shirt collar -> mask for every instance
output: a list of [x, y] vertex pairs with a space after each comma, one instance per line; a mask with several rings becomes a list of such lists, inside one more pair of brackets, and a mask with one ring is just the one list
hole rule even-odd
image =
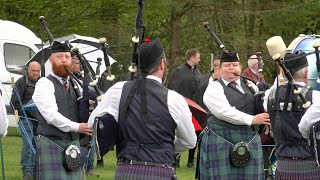
[[302, 86], [306, 86], [307, 85], [303, 82], [297, 81], [295, 81], [295, 84]]
[[162, 84], [162, 82], [161, 78], [158, 77], [153, 75], [147, 75], [147, 77], [146, 78], [155, 80]]
[[188, 68], [193, 69], [195, 68], [195, 66], [191, 66], [189, 63], [185, 62], [185, 64]]
[[[235, 81], [239, 87], [241, 87], [241, 83], [240, 78], [239, 79]], [[225, 80], [222, 78], [221, 78], [225, 85], [226, 85], [227, 87], [230, 82]]]
[[[52, 72], [51, 71], [51, 75], [56, 78], [63, 84], [63, 82], [62, 77], [61, 77], [57, 75]], [[69, 76], [68, 75], [67, 80], [69, 80]]]
[[259, 74], [259, 72], [257, 72], [251, 68], [249, 66], [249, 68], [252, 72], [254, 75], [258, 76]]

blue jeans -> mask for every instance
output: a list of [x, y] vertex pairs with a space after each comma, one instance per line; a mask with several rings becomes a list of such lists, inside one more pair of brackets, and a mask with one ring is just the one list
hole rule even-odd
[[88, 159], [87, 159], [86, 158], [88, 152], [88, 148], [86, 147], [80, 147], [82, 162], [81, 166], [82, 164], [82, 168], [86, 160], [88, 161], [86, 163], [86, 167], [87, 165], [86, 170], [87, 172], [91, 170], [93, 170], [94, 157], [95, 151], [95, 146], [92, 146]]
[[[27, 121], [28, 120], [23, 119], [22, 119], [20, 124], [19, 122], [19, 128], [22, 139], [22, 140], [21, 161], [21, 163], [20, 161], [23, 176], [29, 174], [33, 175], [34, 171], [35, 155], [35, 151], [34, 152], [32, 151], [31, 146], [36, 150], [34, 135], [36, 135], [37, 127], [37, 121], [35, 121], [29, 120], [29, 126]], [[21, 125], [24, 127], [25, 131], [25, 132], [22, 130]], [[32, 144], [28, 143], [31, 142]], [[29, 139], [30, 141], [27, 140]]]

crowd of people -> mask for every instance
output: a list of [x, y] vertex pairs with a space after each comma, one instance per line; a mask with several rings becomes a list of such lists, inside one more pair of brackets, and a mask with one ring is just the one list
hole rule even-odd
[[[307, 140], [310, 126], [319, 121], [319, 106], [320, 95], [319, 91], [310, 89], [307, 85], [308, 62], [305, 56], [287, 53], [283, 61], [295, 81], [287, 78], [284, 84], [268, 84], [261, 73], [263, 58], [253, 55], [248, 58], [248, 68], [243, 71], [237, 52], [223, 50], [220, 56], [215, 56], [210, 60], [212, 69], [208, 74], [202, 75], [199, 68], [201, 53], [193, 48], [186, 50], [185, 62], [169, 73], [168, 86], [163, 85], [167, 72], [168, 59], [162, 44], [158, 38], [150, 42], [145, 42], [140, 45], [140, 72], [128, 76], [127, 80], [118, 82], [99, 82], [101, 90], [104, 94], [103, 98], [91, 113], [89, 119], [79, 116], [77, 101], [77, 93], [70, 72], [82, 82], [80, 74], [80, 62], [76, 55], [71, 53], [68, 44], [54, 41], [51, 50], [50, 62], [52, 67], [50, 76], [40, 78], [40, 64], [34, 61], [28, 64], [28, 73], [16, 81], [11, 99], [13, 107], [18, 113], [20, 118], [19, 126], [22, 140], [21, 165], [23, 179], [81, 179], [81, 172], [91, 175], [100, 176], [93, 171], [94, 152], [97, 147], [87, 144], [95, 131], [96, 120], [110, 121], [110, 125], [103, 130], [116, 132], [113, 141], [104, 136], [106, 142], [112, 141], [116, 148], [117, 166], [114, 179], [160, 179], [167, 180], [177, 179], [176, 168], [183, 166], [180, 162], [181, 153], [188, 150], [188, 160], [186, 166], [195, 170], [195, 177], [202, 180], [221, 179], [315, 179], [320, 178], [320, 169], [316, 166]], [[194, 125], [196, 121], [185, 98], [189, 99], [197, 103], [207, 112], [206, 125], [199, 128]], [[304, 97], [313, 104], [309, 109], [302, 108], [302, 101], [297, 94], [293, 93], [294, 88], [292, 82], [301, 89]], [[1, 137], [6, 134], [7, 121], [2, 101], [0, 101]], [[277, 164], [275, 174], [269, 172], [271, 166], [272, 148], [262, 146], [269, 143], [274, 145]], [[23, 109], [31, 100], [35, 103], [36, 109]], [[258, 91], [266, 91], [263, 104], [261, 97], [256, 96]], [[262, 112], [258, 105], [264, 105]], [[82, 168], [86, 162], [86, 168]]]

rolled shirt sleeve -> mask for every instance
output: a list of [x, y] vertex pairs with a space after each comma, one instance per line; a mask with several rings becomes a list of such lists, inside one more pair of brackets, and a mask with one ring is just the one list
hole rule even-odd
[[210, 83], [207, 88], [204, 94], [203, 99], [204, 102], [207, 107], [213, 115], [220, 119], [236, 125], [246, 125], [250, 126], [252, 124], [253, 118], [254, 116], [245, 113], [238, 110], [233, 106], [230, 105], [224, 93], [224, 90], [222, 86], [219, 81], [215, 81], [211, 83]]
[[315, 90], [313, 90], [312, 93], [312, 99], [313, 103], [302, 117], [300, 123], [298, 124], [299, 130], [304, 138], [308, 138], [309, 132], [309, 128], [315, 123], [320, 121], [320, 92]]

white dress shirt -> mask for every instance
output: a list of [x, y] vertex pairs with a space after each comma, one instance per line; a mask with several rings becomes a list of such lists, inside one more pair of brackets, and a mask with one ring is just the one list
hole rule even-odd
[[[203, 100], [205, 104], [213, 115], [220, 119], [236, 125], [246, 125], [250, 126], [252, 123], [254, 115], [250, 115], [238, 110], [233, 106], [230, 105], [224, 93], [224, 90], [222, 86], [219, 81], [214, 81], [208, 85], [203, 97]], [[237, 87], [240, 91], [244, 92], [244, 91], [241, 86], [241, 82], [239, 78], [236, 82], [237, 83]], [[223, 82], [227, 86], [230, 82], [226, 81], [221, 78]], [[252, 82], [252, 87], [257, 91], [259, 90], [258, 89]]]
[[[42, 77], [36, 84], [34, 93], [32, 97], [32, 98], [38, 109], [41, 114], [47, 122], [47, 123], [52, 125], [56, 127], [60, 130], [64, 132], [78, 132], [78, 131], [80, 124], [76, 122], [74, 122], [64, 116], [58, 112], [58, 107], [56, 101], [55, 94], [54, 96], [55, 91], [54, 84], [50, 80], [45, 77]], [[61, 83], [63, 82], [61, 77], [59, 77], [51, 72], [51, 75], [58, 79]]]
[[212, 77], [213, 76], [210, 76], [208, 81], [208, 85], [215, 81]]
[[1, 94], [0, 95], [0, 138], [6, 135], [7, 134], [8, 122], [6, 108], [4, 102], [3, 102]]
[[[174, 141], [175, 147], [175, 152], [179, 153], [184, 151], [195, 147], [196, 143], [196, 136], [194, 127], [192, 123], [192, 116], [187, 103], [183, 96], [172, 90], [168, 90], [168, 100], [167, 98], [168, 109], [171, 115], [177, 126], [176, 131], [176, 136]], [[93, 125], [95, 117], [100, 117], [106, 114], [110, 114], [114, 117], [116, 121], [118, 121], [119, 107], [123, 86], [126, 81], [122, 81], [117, 83], [110, 88], [108, 90], [105, 94], [102, 100], [91, 114], [88, 121], [89, 127], [93, 129]], [[162, 83], [161, 79], [155, 76], [148, 75], [147, 78], [155, 80]]]
[[301, 120], [298, 126], [299, 128], [299, 130], [304, 138], [308, 138], [309, 132], [309, 128], [315, 123], [319, 121], [320, 121], [320, 92], [316, 90], [313, 90], [312, 93], [312, 99], [313, 103], [308, 109], [301, 119]]

